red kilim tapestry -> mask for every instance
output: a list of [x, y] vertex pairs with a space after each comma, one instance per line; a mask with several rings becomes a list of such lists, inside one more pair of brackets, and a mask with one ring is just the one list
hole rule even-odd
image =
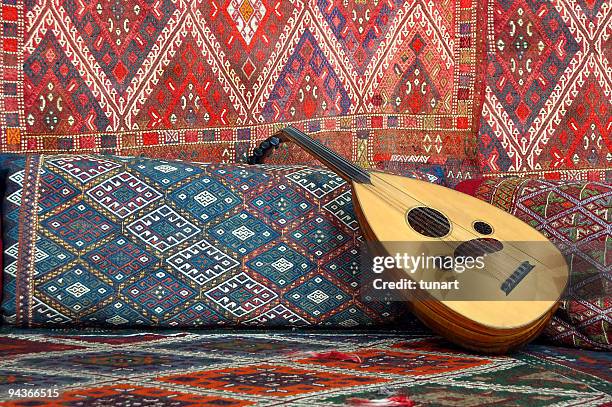
[[608, 0], [575, 0], [527, 1], [489, 0], [488, 67], [486, 93], [480, 132], [480, 160], [484, 173], [520, 173], [559, 179], [605, 180], [610, 181], [612, 174], [605, 170], [612, 167], [612, 3]]
[[324, 134], [331, 147], [361, 163], [393, 161], [444, 164], [449, 157], [462, 160], [475, 158], [485, 63], [485, 12], [480, 0], [405, 1], [389, 0], [374, 2], [245, 0], [134, 0], [129, 2], [70, 0], [15, 0], [2, 3], [3, 41], [1, 151], [41, 152], [104, 151], [123, 154], [233, 162], [279, 128], [289, 123], [315, 134]]

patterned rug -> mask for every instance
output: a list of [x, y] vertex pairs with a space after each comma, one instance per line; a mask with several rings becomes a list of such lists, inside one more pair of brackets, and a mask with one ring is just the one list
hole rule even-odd
[[609, 0], [582, 1], [578, 0], [527, 1], [489, 0], [489, 27], [493, 28], [489, 33], [488, 43], [489, 59], [486, 93], [480, 132], [480, 160], [484, 173], [519, 173], [550, 178], [612, 181], [612, 108], [612, 7]]
[[[420, 406], [487, 406], [491, 405], [568, 406], [602, 406], [612, 401], [610, 368], [612, 357], [610, 353], [582, 351], [533, 344], [517, 353], [504, 357], [490, 357], [464, 353], [439, 339], [418, 331], [407, 333], [384, 331], [281, 331], [137, 332], [40, 330], [12, 331], [5, 328], [0, 333], [0, 397], [7, 406], [58, 405], [67, 406], [102, 405], [236, 406], [253, 405], [335, 406], [374, 400], [381, 400], [404, 395]], [[26, 394], [42, 390], [57, 391], [57, 396], [37, 399]], [[332, 349], [351, 356], [343, 361], [326, 357]], [[26, 397], [9, 397], [18, 390]]]
[[131, 155], [141, 153], [164, 158], [190, 158], [213, 162], [233, 162], [283, 125], [290, 123], [321, 137], [341, 153], [363, 163], [388, 161], [442, 164], [450, 157], [461, 160], [474, 159], [485, 67], [485, 13], [480, 0], [348, 2], [337, 1], [199, 0], [137, 0], [127, 3], [108, 0], [89, 2], [81, 0], [39, 1], [17, 0], [3, 4], [3, 60], [0, 151], [57, 152], [105, 151]]

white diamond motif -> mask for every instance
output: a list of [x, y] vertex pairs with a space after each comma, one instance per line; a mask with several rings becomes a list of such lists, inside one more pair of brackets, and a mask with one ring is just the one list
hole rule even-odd
[[246, 315], [263, 306], [279, 296], [278, 294], [258, 282], [243, 272], [237, 275], [206, 292], [205, 295], [212, 301], [238, 317]]
[[160, 165], [153, 167], [157, 170], [165, 174], [173, 172], [179, 170], [175, 167], [167, 164], [162, 164], [164, 165]]
[[179, 252], [166, 260], [169, 265], [201, 286], [212, 279], [238, 266], [240, 263], [215, 247], [205, 240], [202, 240], [197, 243]]
[[143, 182], [129, 173], [123, 172], [103, 182], [92, 189], [87, 191], [87, 194], [105, 208], [117, 216], [123, 219], [140, 209], [161, 198], [162, 194], [147, 184]]
[[255, 233], [244, 225], [243, 225], [238, 228], [232, 231], [232, 234], [241, 240], [244, 241], [249, 238], [255, 235]]
[[247, 45], [249, 46], [258, 28], [266, 13], [266, 8], [261, 0], [231, 0], [227, 8], [227, 11]]
[[90, 289], [78, 281], [66, 289], [66, 291], [74, 296], [74, 297], [79, 298], [84, 295], [91, 291]]
[[47, 159], [47, 163], [69, 174], [84, 184], [112, 170], [120, 167], [120, 164], [111, 161], [96, 157], [83, 155], [74, 155], [72, 156], [58, 156], [53, 158]]
[[194, 201], [195, 200], [204, 207], [205, 207], [217, 201], [217, 197], [213, 195], [213, 194], [206, 190], [205, 190], [200, 193], [194, 197]]
[[284, 258], [279, 258], [279, 259], [272, 263], [271, 264], [275, 269], [282, 273], [287, 272], [285, 271], [289, 270], [294, 267], [294, 264], [288, 260]]
[[128, 225], [127, 229], [137, 237], [149, 245], [163, 252], [164, 252], [186, 240], [198, 233], [202, 231], [200, 228], [190, 222], [167, 205], [164, 205], [154, 211]]
[[306, 297], [310, 299], [310, 300], [318, 304], [322, 303], [330, 297], [327, 294], [320, 290], [316, 290], [311, 293]]

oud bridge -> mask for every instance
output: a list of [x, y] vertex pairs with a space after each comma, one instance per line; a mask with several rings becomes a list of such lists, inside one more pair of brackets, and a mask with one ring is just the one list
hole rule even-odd
[[527, 261], [525, 261], [520, 264], [510, 276], [504, 281], [500, 287], [501, 290], [505, 292], [506, 295], [509, 295], [516, 287], [536, 266]]

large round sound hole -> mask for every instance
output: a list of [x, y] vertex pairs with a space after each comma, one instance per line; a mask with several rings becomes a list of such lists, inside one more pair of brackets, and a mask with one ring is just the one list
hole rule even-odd
[[450, 232], [451, 226], [447, 217], [440, 212], [432, 208], [426, 207], [418, 207], [410, 210], [407, 215], [407, 221], [412, 228], [417, 232], [428, 237], [442, 237], [446, 235]]

